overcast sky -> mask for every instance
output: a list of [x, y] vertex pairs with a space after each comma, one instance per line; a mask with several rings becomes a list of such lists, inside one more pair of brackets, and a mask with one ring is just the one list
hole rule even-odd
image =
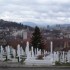
[[49, 23], [47, 24], [64, 24], [62, 23], [66, 24], [64, 23], [70, 23], [70, 0], [0, 0], [0, 19], [2, 19], [10, 21], [23, 22], [27, 21], [28, 22], [33, 22], [41, 24], [44, 23], [45, 24]]

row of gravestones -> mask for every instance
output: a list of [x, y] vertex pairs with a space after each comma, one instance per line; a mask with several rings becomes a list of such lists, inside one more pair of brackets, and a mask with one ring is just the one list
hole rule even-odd
[[17, 60], [20, 61], [20, 56], [23, 56], [25, 54], [23, 49], [22, 46], [21, 48], [19, 44], [17, 47], [17, 50], [12, 48], [11, 46], [6, 46], [4, 49], [1, 45], [0, 50], [0, 60], [4, 61], [4, 60], [8, 61], [6, 60], [14, 60], [15, 62], [15, 59], [19, 59]]
[[[11, 46], [6, 46], [4, 49], [2, 45], [0, 48], [0, 60], [2, 61], [7, 60], [5, 61], [9, 60], [14, 61], [12, 62], [18, 61], [18, 62], [22, 60], [20, 59], [27, 58], [25, 59], [34, 58], [35, 57], [34, 50], [33, 52], [33, 47], [32, 47], [30, 52], [29, 50], [29, 43], [28, 41], [26, 45], [25, 52], [22, 47], [18, 44], [17, 49], [12, 48]], [[37, 48], [37, 55], [40, 54], [41, 54], [41, 49], [40, 52]], [[24, 56], [25, 56], [25, 57], [24, 58]]]
[[[18, 60], [18, 62], [22, 60], [21, 59], [24, 57], [22, 56], [26, 56], [23, 58], [29, 59], [27, 60], [32, 59], [30, 60], [34, 59], [33, 60], [39, 55], [41, 55], [41, 50], [37, 49], [39, 48], [35, 49], [35, 54], [33, 48], [34, 47], [31, 47], [31, 51], [29, 51], [29, 43], [28, 41], [26, 45], [25, 52], [22, 47], [18, 44], [17, 49], [12, 48], [11, 46], [6, 46], [4, 49], [1, 45], [0, 50], [0, 60], [4, 61], [4, 60], [8, 61], [6, 60], [12, 60], [14, 62]], [[44, 51], [44, 54], [48, 53], [46, 52], [48, 51]], [[51, 51], [52, 51], [52, 50], [51, 49]], [[45, 56], [44, 55], [44, 57], [45, 57]]]
[[[18, 60], [18, 62], [22, 60], [23, 58], [27, 58], [25, 59], [28, 60], [28, 61], [31, 60], [33, 61], [34, 60], [38, 60], [36, 59], [40, 54], [41, 56], [41, 50], [37, 49], [39, 48], [35, 49], [35, 53], [32, 46], [30, 51], [29, 48], [29, 42], [27, 42], [26, 47], [24, 52], [23, 48], [19, 45], [18, 44], [17, 49], [13, 49], [11, 46], [6, 46], [4, 49], [1, 45], [0, 50], [0, 60], [4, 61], [5, 60], [11, 60], [13, 62], [17, 62]], [[50, 61], [52, 58], [52, 61], [56, 62], [54, 61], [66, 62], [70, 62], [70, 51], [66, 52], [62, 51], [64, 52], [61, 51], [61, 52], [56, 51], [58, 52], [53, 52], [52, 48], [53, 50], [53, 45], [51, 41], [50, 48], [50, 52], [48, 52], [44, 50], [43, 55], [43, 59], [47, 61]]]

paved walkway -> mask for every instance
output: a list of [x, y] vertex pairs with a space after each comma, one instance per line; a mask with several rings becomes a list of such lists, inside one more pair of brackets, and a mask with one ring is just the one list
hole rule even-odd
[[0, 67], [0, 70], [70, 70], [70, 67]]
[[68, 66], [69, 67], [65, 66], [67, 67], [63, 66], [45, 66], [47, 65], [43, 66], [28, 66], [20, 63], [16, 63], [6, 62], [0, 62], [0, 70], [70, 70], [70, 67]]

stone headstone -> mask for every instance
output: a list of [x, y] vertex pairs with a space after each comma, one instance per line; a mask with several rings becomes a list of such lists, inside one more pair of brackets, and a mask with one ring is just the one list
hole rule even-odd
[[33, 47], [31, 47], [32, 57], [33, 58], [34, 58], [34, 54]]
[[14, 58], [16, 58], [16, 53], [15, 49], [12, 48], [12, 53]]
[[20, 47], [20, 55], [24, 56], [22, 55], [24, 55], [24, 51], [22, 47]]
[[10, 46], [8, 46], [7, 45], [6, 50], [7, 59], [10, 59], [11, 58], [10, 51]]
[[1, 45], [1, 49], [0, 52], [1, 50], [0, 54], [0, 58], [3, 59], [3, 47]]
[[28, 60], [30, 57], [29, 46], [29, 42], [27, 42], [26, 47], [26, 54]]
[[20, 45], [18, 44], [17, 48], [17, 52], [18, 62], [21, 60], [20, 57]]

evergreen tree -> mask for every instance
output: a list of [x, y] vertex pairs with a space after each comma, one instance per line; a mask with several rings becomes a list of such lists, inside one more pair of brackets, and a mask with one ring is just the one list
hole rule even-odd
[[36, 26], [33, 34], [32, 37], [31, 43], [35, 50], [35, 48], [38, 48], [42, 50], [43, 48], [42, 38], [41, 34], [40, 29]]

